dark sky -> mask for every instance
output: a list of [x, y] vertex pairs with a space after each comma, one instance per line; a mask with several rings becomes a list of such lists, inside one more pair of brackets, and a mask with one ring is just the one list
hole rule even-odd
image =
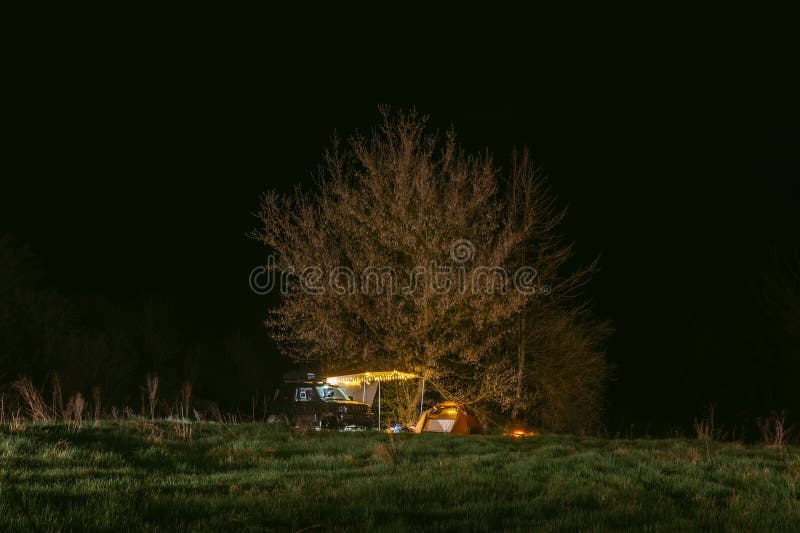
[[67, 294], [98, 293], [122, 302], [148, 292], [173, 300], [190, 335], [213, 336], [238, 328], [258, 336], [270, 300], [250, 294], [246, 275], [265, 255], [260, 245], [244, 236], [254, 225], [259, 193], [270, 188], [287, 191], [297, 183], [308, 184], [331, 133], [367, 129], [378, 121], [377, 104], [418, 108], [441, 130], [453, 126], [467, 148], [490, 149], [502, 166], [513, 147], [528, 146], [571, 212], [564, 229], [584, 261], [601, 252], [603, 270], [589, 290], [599, 312], [614, 321], [617, 332], [609, 344], [608, 356], [618, 367], [612, 396], [617, 403], [638, 403], [641, 395], [662, 395], [681, 388], [684, 376], [674, 370], [691, 360], [699, 328], [719, 341], [750, 311], [747, 288], [775, 245], [781, 250], [799, 245], [797, 99], [790, 65], [781, 54], [712, 45], [701, 48], [629, 45], [591, 46], [557, 57], [488, 67], [477, 59], [424, 72], [393, 67], [391, 75], [365, 68], [358, 74], [319, 70], [309, 62], [286, 70], [267, 61], [244, 70], [206, 68], [201, 61], [181, 69], [167, 60], [139, 61], [126, 54], [111, 61], [95, 55], [73, 60], [54, 51], [18, 82], [20, 120], [8, 124], [19, 165], [4, 174], [0, 228], [29, 243], [45, 262], [50, 282]]

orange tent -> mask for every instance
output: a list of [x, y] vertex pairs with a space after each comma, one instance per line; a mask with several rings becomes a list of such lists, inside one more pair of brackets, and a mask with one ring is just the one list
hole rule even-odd
[[444, 402], [438, 404], [422, 413], [414, 428], [414, 433], [438, 433], [465, 434], [484, 433], [484, 427], [474, 412], [462, 404], [454, 402]]

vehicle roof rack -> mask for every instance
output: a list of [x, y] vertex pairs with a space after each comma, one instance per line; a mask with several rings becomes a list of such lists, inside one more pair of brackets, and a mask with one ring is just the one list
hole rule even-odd
[[318, 381], [316, 374], [312, 372], [304, 370], [294, 370], [283, 373], [283, 381]]

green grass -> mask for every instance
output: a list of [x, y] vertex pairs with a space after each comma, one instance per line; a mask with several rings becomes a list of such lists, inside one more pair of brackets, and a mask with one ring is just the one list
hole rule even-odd
[[226, 427], [205, 425], [190, 442], [167, 436], [155, 442], [144, 431], [133, 426], [108, 424], [75, 432], [63, 426], [30, 426], [22, 433], [0, 427], [0, 530], [240, 530], [374, 530], [656, 530], [717, 529], [790, 531], [800, 529], [800, 449], [775, 449], [685, 440], [618, 440], [549, 436], [516, 440], [502, 436], [474, 436], [400, 435], [396, 437], [375, 433], [336, 434], [330, 433], [298, 434], [276, 427], [248, 423]]

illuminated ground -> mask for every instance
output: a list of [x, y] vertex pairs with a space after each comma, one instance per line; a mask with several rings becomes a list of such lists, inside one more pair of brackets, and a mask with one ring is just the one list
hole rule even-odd
[[169, 427], [161, 439], [152, 441], [142, 427], [105, 425], [72, 433], [63, 426], [28, 427], [23, 433], [0, 427], [0, 469], [2, 473], [0, 500], [0, 530], [184, 529], [191, 530], [247, 529], [384, 530], [593, 529], [718, 529], [795, 530], [800, 522], [800, 449], [773, 449], [687, 440], [609, 440], [551, 436], [517, 439], [500, 436], [465, 437], [402, 435], [394, 440], [382, 433], [295, 435], [281, 428], [260, 425], [206, 426], [187, 441], [171, 436]]

